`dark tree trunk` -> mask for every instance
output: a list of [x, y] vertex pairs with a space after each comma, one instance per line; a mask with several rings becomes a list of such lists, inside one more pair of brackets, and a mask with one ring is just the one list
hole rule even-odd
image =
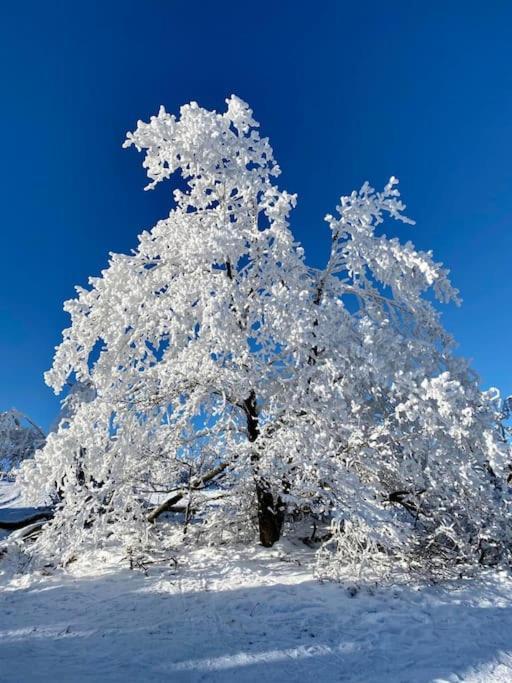
[[[281, 535], [284, 519], [284, 505], [279, 497], [275, 500], [268, 484], [258, 473], [258, 456], [255, 452], [252, 457], [253, 466], [256, 477], [256, 491], [258, 507], [258, 521], [260, 542], [265, 547], [271, 547], [278, 541]], [[250, 395], [244, 402], [244, 408], [247, 418], [247, 428], [248, 438], [250, 442], [254, 443], [257, 439], [259, 435], [259, 428], [256, 398], [254, 391], [251, 391]]]
[[[284, 507], [279, 497], [275, 500], [268, 484], [258, 473], [258, 454], [253, 452], [252, 461], [256, 482], [256, 490], [258, 506], [258, 520], [260, 541], [263, 546], [270, 547], [280, 539], [284, 518]], [[248, 439], [254, 444], [259, 435], [259, 428], [256, 397], [254, 390], [250, 391], [249, 397], [243, 403], [243, 407], [246, 414]], [[226, 273], [229, 280], [233, 281], [233, 266], [228, 258], [226, 264]], [[239, 328], [242, 330], [246, 329], [246, 323], [237, 315]], [[236, 313], [236, 309], [233, 305], [232, 310]]]
[[284, 512], [282, 504], [279, 496], [275, 502], [272, 492], [265, 488], [261, 482], [256, 483], [256, 489], [258, 504], [258, 516], [259, 536], [261, 544], [265, 547], [271, 547], [280, 539], [284, 518]]

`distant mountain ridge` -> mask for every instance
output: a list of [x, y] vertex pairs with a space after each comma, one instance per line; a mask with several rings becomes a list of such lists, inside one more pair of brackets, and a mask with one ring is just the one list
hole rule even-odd
[[0, 477], [17, 468], [23, 460], [32, 457], [35, 451], [44, 445], [46, 436], [42, 429], [35, 424], [31, 419], [14, 408], [0, 413]]

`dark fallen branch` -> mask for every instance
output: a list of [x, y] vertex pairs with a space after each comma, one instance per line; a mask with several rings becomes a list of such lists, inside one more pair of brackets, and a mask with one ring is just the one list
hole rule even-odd
[[128, 555], [130, 570], [134, 570], [138, 569], [143, 571], [146, 576], [148, 576], [148, 567], [151, 565], [159, 565], [166, 564], [170, 567], [177, 569], [178, 565], [178, 561], [174, 556], [158, 559], [147, 559], [143, 557], [137, 557], [129, 552]]
[[174, 509], [179, 502], [191, 491], [196, 491], [217, 477], [227, 469], [230, 463], [226, 462], [217, 466], [201, 477], [194, 479], [188, 488], [181, 491], [172, 496], [152, 510], [147, 516], [147, 520], [152, 523], [161, 515], [167, 512], [178, 511]]
[[396, 503], [400, 505], [406, 509], [409, 513], [416, 517], [418, 516], [420, 509], [418, 505], [406, 497], [411, 496], [418, 496], [424, 493], [426, 489], [423, 489], [415, 492], [405, 491], [396, 491], [389, 494], [387, 501], [391, 503]]
[[35, 522], [24, 527], [13, 531], [10, 535], [9, 538], [13, 540], [22, 540], [24, 541], [29, 540], [37, 536], [42, 530], [45, 525], [48, 521], [47, 519], [43, 519], [43, 520]]
[[168, 511], [168, 512], [175, 513], [186, 513], [188, 509], [189, 511], [189, 506], [185, 504], [181, 504], [183, 505], [175, 505], [171, 507]]

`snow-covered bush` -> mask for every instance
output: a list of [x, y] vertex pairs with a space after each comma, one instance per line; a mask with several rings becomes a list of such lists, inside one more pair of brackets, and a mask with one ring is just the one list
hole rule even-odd
[[0, 477], [16, 470], [25, 459], [32, 457], [35, 451], [43, 446], [45, 441], [45, 434], [39, 427], [23, 414], [14, 409], [0, 413]]
[[250, 107], [233, 95], [224, 114], [208, 111], [194, 103], [182, 107], [179, 118], [163, 110], [128, 136], [126, 144], [143, 151], [151, 188], [177, 174], [181, 179], [170, 215], [139, 236], [139, 245], [131, 255], [112, 254], [108, 267], [64, 307], [72, 319], [45, 380], [58, 393], [71, 376], [91, 389], [33, 460], [23, 466], [21, 476], [26, 495], [38, 500], [59, 490], [58, 511], [33, 548], [36, 555], [68, 558], [83, 547], [117, 539], [130, 545], [149, 542], [166, 511], [193, 528], [188, 536], [226, 542], [259, 534], [262, 545], [272, 546], [298, 515], [333, 525], [333, 536], [321, 555], [336, 564], [354, 560], [361, 554], [390, 562], [408, 557], [443, 564], [485, 561], [485, 543], [498, 548], [494, 556], [507, 560], [511, 529], [507, 481], [509, 450], [501, 425], [502, 409], [498, 395], [480, 391], [476, 374], [453, 352], [454, 342], [443, 328], [433, 300], [459, 302], [446, 270], [428, 254], [383, 233], [384, 221], [408, 223], [394, 177], [380, 193], [365, 183], [361, 189], [341, 199], [335, 216], [327, 215], [332, 253], [324, 269], [309, 268], [288, 224], [296, 198], [275, 185], [279, 170], [267, 139], [260, 137]]

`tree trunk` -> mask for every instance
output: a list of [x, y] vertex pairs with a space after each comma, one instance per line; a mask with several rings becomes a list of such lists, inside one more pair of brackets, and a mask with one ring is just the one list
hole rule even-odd
[[256, 485], [256, 489], [258, 504], [258, 516], [259, 536], [261, 544], [265, 547], [271, 547], [280, 539], [284, 518], [284, 512], [281, 500], [278, 496], [276, 503], [272, 492], [265, 488], [260, 481]]
[[[252, 457], [253, 467], [256, 477], [256, 491], [258, 507], [258, 516], [259, 536], [261, 544], [265, 547], [271, 547], [278, 541], [281, 535], [284, 519], [284, 505], [279, 497], [275, 500], [268, 484], [258, 473], [258, 456], [255, 452]], [[254, 391], [251, 391], [250, 395], [244, 402], [244, 408], [247, 418], [247, 428], [248, 438], [250, 442], [254, 443], [257, 439], [259, 435], [259, 429], [256, 398]]]

